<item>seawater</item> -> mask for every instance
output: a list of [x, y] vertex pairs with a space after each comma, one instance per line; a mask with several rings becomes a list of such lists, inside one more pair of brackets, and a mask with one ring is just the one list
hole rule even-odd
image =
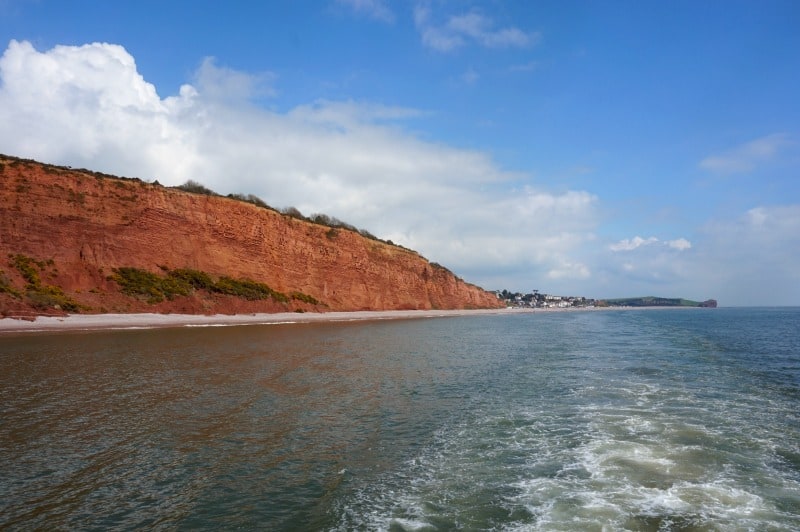
[[800, 309], [726, 309], [722, 308], [518, 314], [372, 322], [84, 332], [0, 337], [0, 529], [49, 529], [484, 530], [800, 530]]

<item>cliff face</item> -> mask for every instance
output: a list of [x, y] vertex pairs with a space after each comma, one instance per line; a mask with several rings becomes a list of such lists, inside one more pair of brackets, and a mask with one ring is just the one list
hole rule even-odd
[[76, 301], [96, 311], [177, 311], [202, 312], [273, 311], [304, 307], [300, 303], [285, 305], [235, 301], [229, 297], [184, 297], [156, 306], [120, 294], [119, 286], [108, 278], [114, 268], [133, 267], [158, 273], [166, 269], [189, 268], [213, 275], [246, 278], [263, 283], [282, 293], [301, 292], [319, 300], [316, 310], [368, 310], [493, 308], [501, 305], [494, 295], [461, 280], [412, 251], [364, 237], [355, 232], [318, 225], [234, 199], [194, 194], [137, 180], [123, 179], [0, 156], [0, 271], [11, 284], [23, 282], [6, 258], [18, 253], [50, 265], [39, 272]]

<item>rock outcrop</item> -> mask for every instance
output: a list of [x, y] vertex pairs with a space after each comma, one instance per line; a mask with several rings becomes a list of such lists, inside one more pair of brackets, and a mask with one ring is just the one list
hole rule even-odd
[[[25, 308], [24, 276], [12, 266], [10, 256], [21, 255], [38, 261], [42, 282], [58, 288], [89, 312], [267, 312], [291, 309], [314, 310], [373, 310], [493, 308], [501, 305], [494, 295], [468, 283], [411, 250], [366, 237], [355, 231], [324, 226], [231, 198], [197, 194], [145, 182], [0, 156], [0, 282], [11, 288], [0, 295], [6, 308]], [[186, 267], [216, 276], [252, 279], [286, 295], [295, 292], [309, 295], [320, 303], [247, 301], [217, 294], [192, 294], [156, 304], [122, 294], [118, 285], [110, 278], [113, 270], [127, 266], [157, 273]]]

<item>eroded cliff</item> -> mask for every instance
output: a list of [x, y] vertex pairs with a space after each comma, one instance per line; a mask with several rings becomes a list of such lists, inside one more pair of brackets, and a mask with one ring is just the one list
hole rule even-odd
[[[31, 283], [11, 259], [17, 255], [32, 259], [43, 286], [60, 290], [86, 312], [267, 312], [291, 310], [372, 310], [493, 308], [501, 305], [494, 295], [464, 281], [412, 251], [344, 229], [335, 229], [290, 217], [276, 211], [229, 198], [196, 194], [149, 183], [0, 156], [0, 289], [0, 310], [7, 314], [32, 309], [39, 312], [58, 309], [25, 297]], [[114, 270], [123, 267], [136, 268], [158, 274], [181, 268], [204, 272], [215, 278], [223, 276], [253, 280], [284, 294], [300, 293], [311, 297], [284, 301], [271, 299], [255, 301], [203, 290], [160, 301], [123, 294], [118, 283], [111, 278]]]

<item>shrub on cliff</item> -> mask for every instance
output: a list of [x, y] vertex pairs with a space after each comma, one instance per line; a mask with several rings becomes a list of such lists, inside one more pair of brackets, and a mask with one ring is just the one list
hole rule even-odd
[[308, 220], [297, 208], [293, 207], [287, 207], [280, 210], [281, 213], [292, 218], [303, 220]]
[[193, 180], [187, 180], [185, 183], [176, 187], [181, 190], [192, 193], [205, 195], [212, 196], [218, 196], [219, 194], [212, 190], [206, 187], [200, 183]]
[[195, 289], [213, 290], [214, 282], [208, 274], [204, 272], [186, 268], [169, 271], [168, 276], [185, 283]]
[[0, 271], [0, 293], [7, 293], [13, 296], [18, 298], [20, 295], [18, 291], [14, 289], [10, 281], [5, 272]]
[[[80, 311], [84, 307], [65, 294], [60, 287], [43, 284], [41, 280], [40, 272], [44, 271], [46, 267], [55, 265], [52, 259], [47, 261], [39, 260], [20, 254], [9, 255], [9, 264], [15, 268], [26, 281], [25, 294], [28, 301], [33, 307], [38, 309], [55, 308], [72, 312]], [[20, 295], [6, 282], [6, 291], [0, 287], [0, 292], [5, 291], [16, 296]]]
[[142, 296], [147, 298], [148, 303], [157, 303], [167, 299], [172, 299], [178, 295], [186, 296], [191, 292], [191, 286], [186, 280], [176, 277], [169, 277], [163, 278], [146, 270], [130, 267], [122, 267], [113, 269], [114, 274], [110, 278], [120, 286], [122, 293], [133, 296]]
[[234, 193], [232, 194], [228, 194], [227, 197], [233, 199], [244, 202], [252, 204], [262, 208], [273, 210], [269, 205], [256, 195], [250, 194], [245, 195], [243, 194]]
[[320, 302], [310, 295], [299, 292], [291, 292], [291, 299], [304, 302], [313, 305], [319, 305]]
[[289, 301], [285, 294], [275, 291], [265, 284], [247, 279], [234, 279], [229, 277], [223, 276], [214, 285], [214, 291], [224, 294], [240, 297], [249, 300], [259, 300], [271, 298], [281, 302]]
[[40, 309], [55, 308], [70, 312], [78, 312], [84, 307], [65, 294], [61, 288], [49, 285], [41, 286], [35, 290], [30, 290], [27, 294], [28, 299], [34, 308]]
[[10, 265], [14, 267], [22, 276], [28, 284], [28, 288], [35, 288], [40, 286], [41, 282], [37, 266], [39, 270], [44, 267], [45, 263], [26, 256], [21, 254], [11, 255], [10, 253], [9, 257], [10, 261]]
[[148, 303], [157, 303], [167, 299], [171, 300], [177, 296], [188, 296], [195, 290], [203, 290], [243, 298], [249, 300], [259, 300], [272, 299], [279, 302], [286, 303], [292, 299], [315, 305], [323, 304], [311, 296], [297, 291], [290, 296], [274, 290], [266, 284], [244, 278], [235, 279], [227, 276], [220, 277], [216, 282], [205, 272], [186, 268], [171, 270], [162, 265], [167, 275], [163, 277], [148, 271], [131, 267], [122, 267], [113, 269], [113, 274], [109, 278], [117, 283], [124, 294], [136, 297], [145, 297]]

